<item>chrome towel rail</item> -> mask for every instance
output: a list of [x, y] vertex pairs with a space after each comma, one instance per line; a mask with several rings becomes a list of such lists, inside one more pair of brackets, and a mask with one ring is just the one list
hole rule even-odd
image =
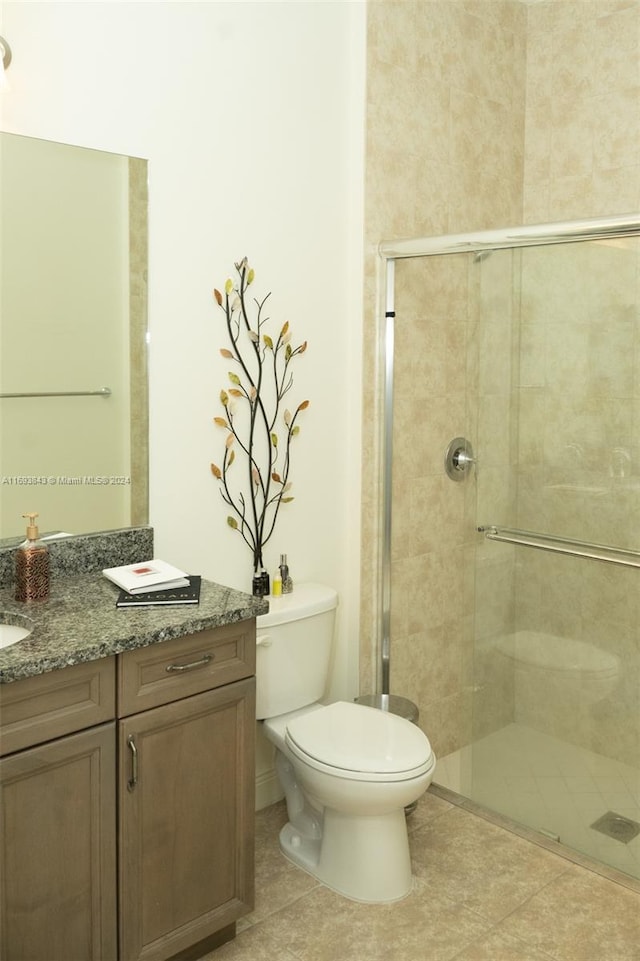
[[112, 393], [111, 389], [107, 387], [103, 387], [96, 390], [82, 391], [43, 392], [6, 393], [0, 393], [0, 398], [15, 398], [38, 397], [58, 397], [81, 396], [96, 396], [109, 397]]
[[490, 525], [478, 527], [478, 531], [484, 534], [487, 539], [568, 555], [584, 557], [592, 559], [636, 568], [640, 568], [640, 552], [636, 551], [561, 537], [555, 535], [500, 527]]

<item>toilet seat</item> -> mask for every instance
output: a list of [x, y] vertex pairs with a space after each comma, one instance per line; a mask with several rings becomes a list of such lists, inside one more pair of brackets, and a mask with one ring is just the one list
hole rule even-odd
[[435, 759], [428, 739], [418, 727], [405, 719], [381, 710], [349, 702], [337, 702], [289, 720], [284, 741], [292, 754], [313, 768], [346, 779], [362, 781], [402, 781], [423, 776], [434, 767]]

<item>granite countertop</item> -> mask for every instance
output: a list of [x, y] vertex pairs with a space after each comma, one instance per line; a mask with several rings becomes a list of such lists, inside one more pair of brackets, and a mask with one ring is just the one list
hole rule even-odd
[[0, 588], [0, 623], [14, 623], [33, 628], [30, 636], [0, 651], [0, 684], [120, 653], [189, 634], [255, 617], [268, 611], [268, 601], [203, 579], [199, 605], [130, 609], [117, 609], [114, 604], [120, 590], [100, 574], [94, 573], [52, 578], [50, 598], [46, 601], [23, 603], [14, 600], [11, 587]]

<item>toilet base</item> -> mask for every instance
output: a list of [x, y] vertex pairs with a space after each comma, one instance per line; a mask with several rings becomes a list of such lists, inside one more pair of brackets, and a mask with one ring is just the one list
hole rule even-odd
[[352, 900], [367, 903], [387, 903], [405, 898], [412, 890], [412, 877], [406, 821], [403, 809], [381, 815], [357, 816], [325, 808], [322, 838], [304, 837], [291, 823], [287, 823], [280, 832], [280, 847], [287, 858], [336, 892]]

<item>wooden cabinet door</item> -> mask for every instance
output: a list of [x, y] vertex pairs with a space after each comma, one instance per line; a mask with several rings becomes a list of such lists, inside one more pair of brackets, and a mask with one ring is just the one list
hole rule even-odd
[[0, 761], [2, 872], [0, 883], [0, 957], [5, 961], [115, 961], [117, 952], [116, 883], [116, 848], [115, 721], [10, 755]]
[[134, 715], [119, 722], [120, 900], [120, 961], [162, 961], [231, 924], [253, 907], [255, 678], [250, 678]]

